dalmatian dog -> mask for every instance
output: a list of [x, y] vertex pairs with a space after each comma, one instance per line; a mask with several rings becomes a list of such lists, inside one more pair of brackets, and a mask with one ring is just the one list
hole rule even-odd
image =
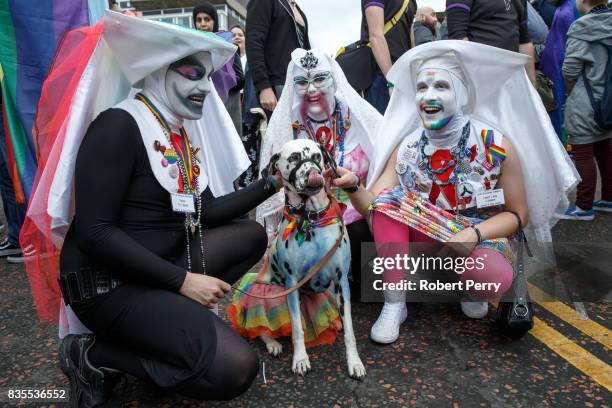
[[[308, 229], [305, 240], [298, 244], [297, 231], [293, 231], [287, 239], [280, 239], [289, 220], [284, 216], [279, 226], [279, 235], [270, 254], [268, 266], [273, 282], [290, 288], [296, 285], [325, 255], [336, 242], [340, 234], [342, 238], [339, 246], [328, 261], [313, 278], [298, 290], [286, 295], [291, 318], [293, 351], [292, 364], [293, 373], [305, 375], [311, 368], [305, 345], [301, 319], [299, 291], [320, 293], [331, 289], [332, 284], [342, 321], [349, 375], [354, 378], [361, 379], [366, 375], [365, 367], [359, 357], [352, 323], [350, 295], [348, 276], [351, 258], [348, 234], [342, 222]], [[334, 159], [314, 141], [303, 139], [288, 141], [271, 160], [268, 171], [282, 176], [286, 197], [284, 202], [290, 213], [300, 212], [311, 219], [318, 214], [324, 214], [330, 206], [330, 201], [323, 176], [324, 165]], [[269, 352], [277, 356], [282, 350], [280, 343], [268, 336], [261, 336]]]

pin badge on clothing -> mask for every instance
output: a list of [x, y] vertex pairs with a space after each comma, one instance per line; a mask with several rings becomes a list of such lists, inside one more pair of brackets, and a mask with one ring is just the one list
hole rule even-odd
[[174, 164], [170, 166], [168, 170], [170, 177], [174, 179], [178, 178], [179, 173], [178, 166]]
[[406, 163], [402, 161], [398, 161], [396, 164], [396, 169], [395, 169], [397, 174], [401, 175], [403, 174], [407, 171], [408, 167]]

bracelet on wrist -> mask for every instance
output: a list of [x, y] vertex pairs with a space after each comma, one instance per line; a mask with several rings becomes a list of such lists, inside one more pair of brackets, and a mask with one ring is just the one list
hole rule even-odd
[[482, 235], [480, 231], [480, 230], [475, 226], [470, 227], [474, 230], [477, 236], [477, 242], [480, 243], [482, 242]]
[[353, 193], [357, 192], [361, 183], [361, 181], [360, 177], [356, 175], [357, 179], [357, 181], [355, 185], [351, 187], [347, 188], [344, 188], [343, 190], [348, 193]]

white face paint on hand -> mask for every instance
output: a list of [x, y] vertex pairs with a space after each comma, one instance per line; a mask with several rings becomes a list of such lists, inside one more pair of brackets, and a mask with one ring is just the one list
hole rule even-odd
[[170, 105], [170, 109], [178, 116], [184, 119], [195, 120], [199, 119], [202, 115], [204, 101], [211, 90], [212, 84], [210, 78], [213, 69], [211, 53], [203, 51], [187, 57], [170, 65], [166, 75], [165, 89]]
[[426, 129], [435, 130], [440, 130], [446, 126], [457, 112], [456, 92], [455, 92], [450, 75], [447, 71], [439, 69], [424, 69], [417, 74], [416, 91], [415, 98], [418, 112]]
[[317, 71], [311, 70], [306, 74], [302, 73], [298, 75], [294, 76], [294, 86], [296, 97], [302, 101], [301, 112], [314, 120], [324, 120], [329, 118], [335, 109], [335, 95], [336, 87], [334, 79], [330, 71]]

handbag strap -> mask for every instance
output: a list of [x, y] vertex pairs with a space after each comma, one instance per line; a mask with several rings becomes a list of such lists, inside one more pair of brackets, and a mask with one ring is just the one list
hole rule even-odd
[[[410, 0], [404, 0], [401, 8], [392, 16], [390, 20], [385, 23], [383, 30], [383, 35], [385, 35], [398, 23], [409, 6]], [[346, 52], [348, 46], [343, 46], [336, 52], [335, 59]], [[359, 41], [353, 44], [359, 44], [358, 48], [363, 47], [364, 41]], [[371, 48], [371, 40], [365, 44], [366, 46]]]
[[[386, 35], [400, 20], [406, 11], [409, 5], [410, 1], [411, 0], [404, 0], [404, 1], [400, 9], [392, 16], [390, 20], [385, 23], [383, 30], [383, 35], [387, 36]], [[371, 47], [371, 41], [367, 43], [367, 47]]]
[[524, 249], [526, 240], [522, 226], [522, 221], [520, 217], [516, 212], [507, 210], [510, 213], [514, 214], [517, 219], [518, 225], [516, 234], [518, 238], [519, 243], [515, 265], [516, 276], [515, 278], [513, 287], [514, 291], [513, 307], [515, 315], [522, 317], [526, 317], [529, 312], [528, 306], [529, 298], [526, 278], [524, 272]]
[[409, 5], [410, 1], [411, 0], [404, 0], [402, 6], [398, 11], [398, 12], [393, 15], [389, 21], [385, 23], [383, 31], [384, 35], [386, 35], [399, 21], [402, 17]]

